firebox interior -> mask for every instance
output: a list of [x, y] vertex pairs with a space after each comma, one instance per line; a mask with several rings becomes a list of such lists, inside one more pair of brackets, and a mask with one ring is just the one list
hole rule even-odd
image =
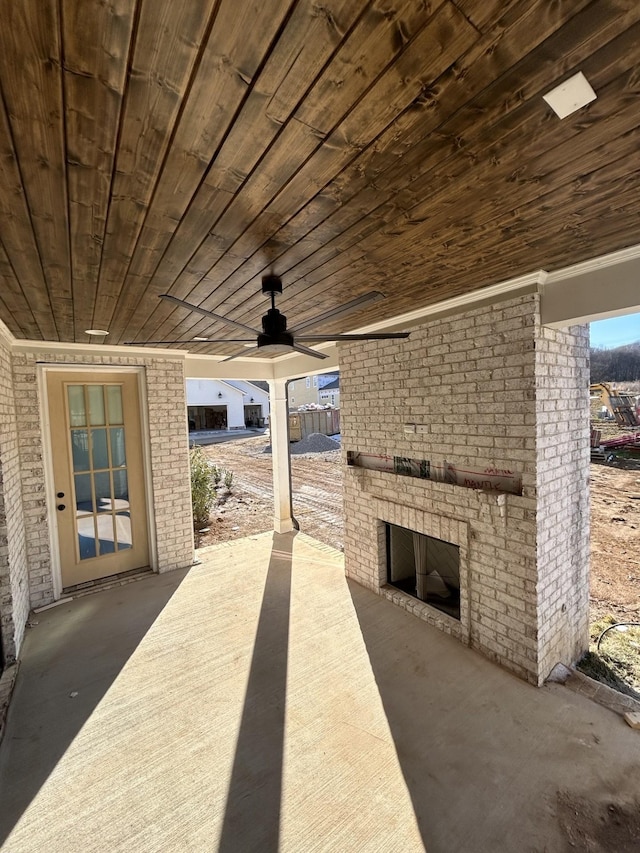
[[456, 619], [460, 620], [460, 562], [459, 547], [451, 543], [392, 524], [386, 523], [387, 556], [387, 580], [389, 584], [421, 600]]

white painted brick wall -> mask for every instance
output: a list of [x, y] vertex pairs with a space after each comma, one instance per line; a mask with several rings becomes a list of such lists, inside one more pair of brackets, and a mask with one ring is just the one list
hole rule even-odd
[[18, 433], [15, 417], [15, 404], [11, 368], [11, 358], [8, 344], [0, 334], [0, 628], [5, 659], [10, 660], [17, 656], [23, 637], [29, 610], [29, 588], [26, 555], [25, 529], [22, 507], [18, 439]]
[[[384, 545], [380, 546], [379, 527], [380, 518], [453, 542], [451, 525], [463, 525], [469, 540], [461, 564], [461, 623], [453, 625], [434, 609], [389, 590], [382, 590], [428, 621], [436, 623], [531, 682], [539, 683], [558, 660], [575, 659], [565, 650], [582, 646], [576, 635], [571, 646], [569, 621], [580, 635], [586, 582], [585, 546], [579, 552], [573, 577], [580, 587], [561, 631], [557, 619], [540, 631], [544, 618], [539, 580], [555, 584], [562, 559], [550, 543], [562, 537], [562, 519], [568, 510], [566, 502], [541, 517], [536, 503], [541, 456], [547, 453], [549, 469], [556, 465], [570, 428], [573, 478], [588, 475], [588, 457], [578, 451], [580, 425], [583, 398], [588, 406], [583, 340], [575, 329], [570, 335], [550, 334], [540, 328], [538, 296], [530, 295], [434, 321], [413, 330], [409, 340], [340, 347], [342, 448], [377, 454], [406, 456], [459, 466], [510, 468], [522, 474], [523, 495], [499, 496], [450, 485], [348, 467], [345, 479], [345, 554], [347, 575], [378, 591], [385, 582]], [[570, 408], [558, 422], [559, 380], [574, 387]], [[560, 377], [558, 370], [571, 360], [582, 359], [579, 374]], [[550, 554], [540, 579], [538, 575], [542, 530]], [[562, 360], [549, 364], [547, 342], [557, 343]], [[405, 423], [426, 424], [428, 432], [404, 434]], [[546, 434], [539, 428], [546, 407]]]
[[39, 414], [36, 364], [74, 363], [81, 369], [93, 366], [143, 367], [147, 392], [153, 505], [155, 517], [152, 521], [151, 537], [156, 536], [157, 569], [161, 572], [190, 565], [194, 559], [184, 373], [182, 362], [173, 359], [105, 356], [75, 356], [47, 350], [44, 346], [42, 352], [14, 353], [13, 364], [17, 424], [20, 435], [20, 458], [24, 515], [29, 533], [27, 540], [27, 555], [31, 607], [36, 607], [53, 601], [53, 584], [47, 511], [44, 487], [43, 447]]
[[589, 327], [579, 326], [561, 330], [541, 328], [537, 339], [537, 404], [538, 414], [537, 437], [539, 450], [537, 474], [538, 510], [538, 543], [537, 547], [539, 608], [538, 625], [542, 672], [548, 673], [558, 661], [575, 661], [588, 647], [589, 565], [589, 442], [590, 416], [587, 390], [589, 385]]

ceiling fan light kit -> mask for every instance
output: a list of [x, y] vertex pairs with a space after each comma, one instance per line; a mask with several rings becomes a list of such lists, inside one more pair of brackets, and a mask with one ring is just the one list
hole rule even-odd
[[286, 317], [275, 305], [276, 294], [282, 294], [282, 279], [274, 274], [268, 274], [262, 277], [262, 293], [270, 296], [271, 306], [262, 318], [262, 332], [240, 322], [193, 304], [169, 294], [163, 294], [158, 297], [213, 320], [225, 323], [254, 336], [250, 338], [223, 339], [195, 337], [190, 339], [137, 342], [126, 342], [127, 344], [140, 346], [157, 345], [165, 346], [209, 343], [214, 344], [242, 343], [243, 349], [222, 360], [227, 361], [250, 354], [269, 355], [278, 355], [297, 352], [319, 359], [327, 359], [328, 355], [305, 346], [304, 343], [315, 343], [403, 339], [410, 337], [408, 332], [391, 333], [316, 335], [299, 335], [298, 332], [320, 324], [328, 320], [351, 313], [385, 297], [378, 291], [371, 291], [333, 309], [327, 311], [288, 330]]

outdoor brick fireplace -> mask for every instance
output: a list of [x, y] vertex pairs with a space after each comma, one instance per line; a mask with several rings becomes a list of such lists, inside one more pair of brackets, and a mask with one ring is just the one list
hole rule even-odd
[[[586, 648], [588, 641], [588, 333], [584, 326], [554, 331], [539, 324], [539, 296], [531, 294], [430, 322], [413, 331], [408, 341], [363, 344], [341, 350], [342, 435], [345, 452], [345, 555], [347, 575], [478, 650], [533, 683], [540, 684], [558, 661], [573, 662]], [[442, 573], [428, 556], [429, 542], [457, 564], [454, 572], [441, 586]], [[397, 568], [391, 568], [392, 551], [402, 551]], [[443, 593], [420, 595], [419, 586]], [[419, 575], [411, 576], [411, 558]]]

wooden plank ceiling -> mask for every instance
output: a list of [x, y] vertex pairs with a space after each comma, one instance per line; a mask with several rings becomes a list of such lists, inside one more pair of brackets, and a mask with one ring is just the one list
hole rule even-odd
[[[109, 343], [202, 335], [233, 338], [238, 332], [157, 298], [167, 292], [256, 327], [266, 307], [259, 279], [268, 270], [281, 275], [286, 289], [279, 304], [293, 325], [375, 288], [388, 297], [359, 314], [325, 323], [321, 331], [337, 333], [540, 268], [553, 269], [640, 242], [639, 97], [640, 4], [635, 0], [195, 0], [4, 0], [0, 45], [0, 316], [18, 338], [85, 342], [88, 327], [110, 330]], [[541, 95], [580, 69], [599, 95], [595, 102], [560, 122]], [[201, 352], [224, 353], [238, 349], [233, 344], [199, 347]]]

